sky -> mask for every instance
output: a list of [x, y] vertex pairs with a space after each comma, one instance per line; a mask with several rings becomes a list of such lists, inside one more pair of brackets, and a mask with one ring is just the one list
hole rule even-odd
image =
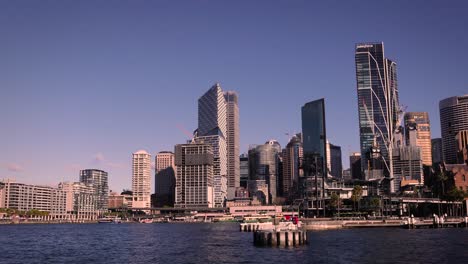
[[427, 111], [431, 117], [432, 137], [440, 137], [438, 102], [445, 98], [468, 93], [468, 1], [240, 1], [17, 1], [1, 0], [0, 8], [0, 178], [11, 178], [24, 183], [54, 185], [61, 181], [79, 181], [79, 169], [95, 168], [109, 171], [109, 188], [117, 191], [131, 187], [131, 153], [143, 148], [154, 156], [158, 151], [173, 150], [175, 144], [184, 143], [188, 138], [183, 130], [192, 131], [197, 128], [197, 99], [218, 81], [224, 90], [236, 90], [239, 95], [241, 152], [247, 152], [249, 144], [261, 144], [270, 139], [277, 139], [283, 147], [288, 140], [287, 133], [301, 132], [300, 107], [310, 100], [325, 98], [327, 135], [330, 142], [342, 146], [343, 164], [347, 169], [349, 152], [359, 151], [357, 99], [354, 58], [355, 43], [384, 41], [386, 57], [396, 61], [401, 104], [409, 111]]

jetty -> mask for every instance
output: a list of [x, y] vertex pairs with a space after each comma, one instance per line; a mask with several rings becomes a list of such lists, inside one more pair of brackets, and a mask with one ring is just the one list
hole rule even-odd
[[307, 231], [301, 227], [301, 222], [290, 222], [292, 221], [283, 222], [273, 221], [275, 222], [255, 223], [240, 223], [240, 232], [253, 232], [253, 240], [255, 246], [286, 247], [292, 247], [304, 245], [307, 243]]
[[333, 229], [356, 228], [402, 228], [409, 229], [432, 228], [464, 228], [468, 227], [468, 217], [452, 217], [450, 218], [445, 215], [441, 216], [434, 215], [432, 218], [416, 218], [412, 216], [406, 218], [396, 219], [392, 218], [388, 219], [372, 220], [361, 219], [357, 220], [344, 220], [322, 219], [303, 219], [305, 230], [326, 230]]

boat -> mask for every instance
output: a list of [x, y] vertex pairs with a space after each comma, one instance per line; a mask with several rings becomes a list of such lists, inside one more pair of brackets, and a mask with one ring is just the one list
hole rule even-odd
[[140, 218], [139, 223], [153, 223], [153, 219], [151, 218], [147, 218], [145, 219], [141, 219]]
[[106, 217], [98, 219], [98, 223], [120, 223], [122, 222], [121, 218], [117, 217]]

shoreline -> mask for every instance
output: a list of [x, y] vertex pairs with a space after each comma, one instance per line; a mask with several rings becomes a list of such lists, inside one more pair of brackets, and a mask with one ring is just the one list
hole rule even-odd
[[[442, 223], [437, 223], [430, 219], [422, 220], [417, 219], [379, 220], [333, 220], [329, 219], [325, 220], [319, 219], [303, 219], [302, 228], [307, 231], [319, 231], [345, 229], [368, 228], [392, 228], [417, 229], [424, 228], [428, 229], [437, 228], [468, 228], [468, 218], [455, 218], [453, 219], [449, 219]], [[55, 224], [98, 224], [98, 220], [84, 221], [26, 221], [16, 222], [0, 220], [0, 225], [14, 225]], [[225, 222], [221, 221], [215, 222], [191, 222], [176, 221], [172, 222], [155, 222], [151, 224], [191, 224], [208, 223], [213, 224], [234, 223], [232, 222]], [[135, 221], [129, 221], [127, 222], [117, 223], [119, 224], [140, 224]], [[111, 225], [116, 223], [107, 223]]]

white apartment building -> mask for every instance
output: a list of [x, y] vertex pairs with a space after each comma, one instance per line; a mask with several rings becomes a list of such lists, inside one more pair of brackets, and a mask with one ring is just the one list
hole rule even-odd
[[150, 208], [151, 204], [151, 155], [147, 151], [143, 150], [139, 150], [133, 154], [132, 163], [132, 189], [133, 195], [132, 208]]

